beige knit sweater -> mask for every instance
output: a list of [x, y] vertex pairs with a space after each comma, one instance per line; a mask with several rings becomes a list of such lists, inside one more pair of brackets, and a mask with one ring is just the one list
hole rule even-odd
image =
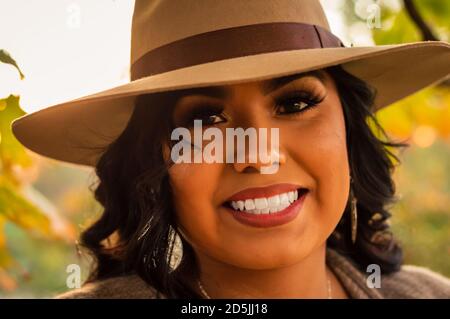
[[[356, 268], [354, 264], [347, 258], [333, 250], [327, 249], [327, 264], [335, 274], [351, 298], [359, 299], [406, 298], [443, 298], [450, 299], [450, 279], [422, 267], [412, 266], [404, 266], [397, 272], [387, 275], [381, 275], [381, 288], [369, 288], [366, 282], [367, 275]], [[57, 298], [103, 298], [155, 298], [155, 290], [146, 284], [141, 278], [136, 275], [131, 275], [107, 279], [87, 284], [78, 289], [67, 292], [56, 297]]]

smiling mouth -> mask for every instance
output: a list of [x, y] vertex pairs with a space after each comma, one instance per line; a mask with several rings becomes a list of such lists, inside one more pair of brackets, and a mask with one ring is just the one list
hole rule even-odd
[[259, 215], [266, 214], [274, 214], [285, 211], [289, 207], [295, 203], [298, 199], [302, 198], [310, 191], [306, 188], [300, 188], [289, 191], [282, 192], [271, 196], [257, 196], [250, 198], [244, 198], [227, 201], [222, 205], [237, 212]]

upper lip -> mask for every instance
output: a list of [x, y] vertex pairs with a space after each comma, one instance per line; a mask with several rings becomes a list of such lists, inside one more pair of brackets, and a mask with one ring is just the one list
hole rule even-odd
[[249, 199], [266, 197], [270, 197], [275, 195], [292, 191], [296, 190], [303, 187], [299, 185], [287, 183], [283, 183], [279, 184], [275, 184], [264, 187], [247, 188], [234, 194], [229, 198], [228, 198], [226, 202], [242, 200]]

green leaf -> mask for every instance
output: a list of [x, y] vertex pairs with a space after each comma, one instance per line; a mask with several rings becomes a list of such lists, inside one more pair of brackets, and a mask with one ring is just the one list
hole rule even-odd
[[15, 67], [19, 73], [21, 79], [25, 78], [24, 77], [24, 75], [16, 62], [10, 55], [8, 52], [2, 49], [0, 49], [0, 62], [2, 62], [8, 64], [9, 64]]

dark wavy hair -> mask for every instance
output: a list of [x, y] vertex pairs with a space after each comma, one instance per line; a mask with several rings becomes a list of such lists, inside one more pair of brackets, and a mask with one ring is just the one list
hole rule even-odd
[[[195, 285], [200, 273], [193, 249], [177, 231], [176, 222], [168, 173], [168, 167], [172, 164], [163, 160], [162, 149], [164, 143], [170, 143], [170, 133], [173, 127], [171, 114], [181, 91], [148, 94], [137, 97], [133, 114], [123, 133], [105, 149], [96, 167], [98, 179], [94, 194], [96, 199], [104, 208], [100, 218], [82, 233], [80, 243], [96, 258], [88, 282], [126, 274], [137, 274], [151, 286], [168, 298], [201, 298]], [[352, 179], [353, 191], [357, 199], [358, 220], [357, 225], [358, 233], [355, 244], [351, 242], [350, 205], [346, 207], [338, 226], [328, 240], [326, 245], [343, 253], [364, 271], [368, 264], [377, 263], [384, 274], [397, 271], [402, 263], [402, 251], [389, 229], [388, 220], [390, 216], [388, 209], [395, 200], [395, 186], [391, 176], [398, 159], [392, 150], [407, 144], [391, 142], [371, 112], [376, 92], [368, 84], [347, 72], [340, 65], [325, 69], [335, 81], [342, 105], [345, 121], [348, 155]], [[177, 267], [172, 261], [178, 256]], [[180, 256], [180, 246], [176, 244], [181, 242], [182, 252]]]

